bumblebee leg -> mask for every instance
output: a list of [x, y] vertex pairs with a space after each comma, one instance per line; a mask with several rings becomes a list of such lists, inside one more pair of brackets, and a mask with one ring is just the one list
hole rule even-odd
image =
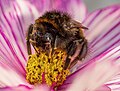
[[68, 56], [67, 55], [66, 61], [64, 67], [64, 69], [67, 69], [70, 64], [70, 62], [71, 58], [74, 53], [76, 49], [76, 45], [75, 42], [71, 42], [67, 48], [67, 52]]
[[54, 49], [57, 49], [58, 44], [59, 40], [58, 41], [58, 36], [56, 36], [54, 43]]
[[79, 60], [82, 61], [82, 59], [86, 57], [88, 50], [88, 44], [86, 39], [84, 39], [82, 47], [80, 53], [78, 57]]
[[79, 59], [76, 59], [70, 63], [69, 69], [70, 69], [77, 64], [78, 60]]
[[87, 40], [85, 39], [78, 39], [80, 40], [75, 40], [68, 46], [68, 50], [66, 51], [68, 51], [67, 55], [68, 53], [68, 58], [66, 60], [65, 64], [65, 68], [71, 68], [79, 61], [77, 60], [82, 60], [82, 58], [84, 58], [86, 56], [87, 52]]
[[80, 42], [81, 49], [80, 47], [80, 51], [77, 57], [75, 57], [77, 58], [73, 60], [70, 64], [69, 68], [72, 68], [78, 61], [82, 61], [83, 57], [84, 59], [87, 54], [88, 48], [87, 44], [87, 40], [85, 38], [82, 42], [81, 44]]
[[53, 49], [50, 43], [49, 48], [49, 52], [48, 50], [49, 57], [50, 59], [53, 51]]
[[30, 35], [32, 32], [33, 28], [33, 24], [31, 24], [28, 29], [27, 38], [27, 49], [28, 55], [31, 55], [31, 51], [30, 40]]

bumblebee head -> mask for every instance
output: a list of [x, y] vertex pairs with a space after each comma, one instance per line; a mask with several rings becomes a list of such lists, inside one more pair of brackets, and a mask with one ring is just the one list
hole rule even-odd
[[33, 29], [30, 37], [30, 41], [33, 46], [40, 47], [44, 49], [48, 48], [55, 43], [52, 42], [54, 42], [56, 34], [56, 30], [52, 25], [52, 24], [44, 22], [40, 22], [42, 23], [36, 23], [33, 25]]

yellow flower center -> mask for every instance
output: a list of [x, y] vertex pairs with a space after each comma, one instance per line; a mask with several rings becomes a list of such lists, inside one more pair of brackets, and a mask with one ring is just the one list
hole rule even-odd
[[26, 68], [26, 77], [27, 81], [31, 84], [40, 84], [45, 83], [49, 85], [50, 86], [54, 85], [57, 86], [62, 84], [65, 79], [66, 81], [66, 78], [70, 73], [69, 69], [66, 69], [66, 70], [63, 68], [65, 63], [66, 53], [60, 50], [55, 50], [50, 57], [45, 54], [47, 53], [40, 53], [39, 55], [37, 54], [30, 55], [28, 61]]

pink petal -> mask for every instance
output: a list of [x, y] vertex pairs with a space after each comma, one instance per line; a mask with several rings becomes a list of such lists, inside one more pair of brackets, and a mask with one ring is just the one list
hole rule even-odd
[[[33, 15], [33, 11], [36, 15], [35, 11], [36, 12], [35, 8], [33, 6], [29, 7], [31, 6], [26, 2], [8, 1], [1, 1], [0, 4], [0, 11], [1, 13], [0, 20], [0, 51], [1, 49], [0, 54], [2, 58], [1, 64], [6, 63], [6, 65], [7, 65], [17, 71], [23, 75], [25, 75], [25, 69], [24, 69], [27, 58], [26, 45], [25, 46], [26, 40], [25, 41], [26, 32], [28, 25], [26, 22], [31, 23], [34, 17]], [[30, 11], [31, 9], [31, 13]]]
[[[90, 91], [96, 91], [96, 89], [102, 85], [106, 83], [105, 82], [112, 78], [112, 77], [118, 70], [119, 69], [115, 67], [111, 67], [113, 66], [109, 64], [103, 62], [103, 63], [98, 64], [94, 64], [90, 66], [88, 66], [88, 67], [86, 70], [82, 70], [85, 72], [78, 73], [80, 74], [73, 79], [75, 79], [72, 83], [70, 87], [67, 91], [74, 91], [72, 90], [79, 91], [85, 91], [86, 89]], [[109, 69], [115, 69], [111, 71]], [[94, 66], [98, 66], [99, 67], [94, 67]], [[88, 70], [89, 69], [91, 70]], [[102, 72], [103, 71], [105, 72]]]
[[120, 34], [120, 5], [115, 5], [117, 6], [113, 6], [98, 10], [94, 12], [89, 15], [88, 16], [83, 23], [85, 26], [89, 28], [89, 30], [84, 32], [86, 33], [85, 34], [88, 41], [89, 47], [89, 52], [87, 58], [85, 59], [86, 61], [91, 60], [100, 55], [104, 52], [110, 50], [110, 49], [115, 47], [119, 45], [120, 45], [120, 36], [119, 38]]
[[102, 86], [96, 90], [94, 91], [111, 91], [111, 90], [108, 86], [104, 85], [105, 86]]
[[87, 91], [85, 90], [93, 91], [97, 91], [95, 90], [101, 87], [101, 86], [105, 85], [105, 83], [111, 80], [115, 75], [119, 73], [120, 67], [120, 46], [118, 47], [117, 47], [113, 49], [108, 52], [104, 53], [95, 59], [89, 62], [78, 70], [68, 77], [66, 81], [64, 82], [63, 86], [62, 86], [58, 89], [63, 89], [64, 87], [64, 89], [68, 88], [67, 91]]
[[[0, 1], [0, 35], [0, 66], [3, 67], [4, 70], [9, 71], [9, 69], [13, 70], [15, 75], [17, 74], [21, 77], [17, 79], [23, 80], [24, 83], [25, 77], [25, 68], [27, 57], [26, 42], [26, 32], [28, 25], [28, 24], [32, 23], [32, 21], [37, 17], [35, 16], [39, 14], [38, 13], [34, 6], [30, 6], [30, 4], [29, 3], [25, 1], [21, 2], [9, 0], [5, 1]], [[6, 83], [5, 76], [5, 75], [1, 74], [1, 76], [5, 79], [0, 79], [0, 86], [2, 83]], [[7, 78], [9, 76], [9, 72], [6, 72], [6, 74]], [[9, 81], [14, 80], [11, 78], [11, 80], [10, 79], [6, 81]], [[21, 82], [15, 81], [19, 83]], [[7, 82], [10, 83], [12, 82]]]
[[48, 86], [49, 85], [44, 84], [36, 86], [30, 91], [55, 91]]
[[0, 91], [52, 91], [49, 87], [45, 85], [37, 86], [33, 88], [31, 88], [25, 85], [18, 85], [20, 86], [12, 87], [8, 87], [0, 88]]
[[28, 84], [25, 79], [25, 78], [22, 77], [21, 74], [17, 73], [11, 69], [7, 68], [7, 69], [2, 68], [4, 67], [0, 67], [0, 73], [1, 71], [0, 80], [0, 89], [1, 87], [10, 86], [18, 86], [20, 84], [26, 84], [27, 85]]
[[[23, 65], [20, 60], [26, 61], [25, 60], [23, 57], [22, 55], [21, 57], [17, 44], [12, 41], [11, 42], [7, 36], [5, 36], [5, 33], [0, 30], [0, 39], [1, 37], [0, 44], [1, 42], [0, 47], [0, 49], [1, 61], [0, 60], [1, 65], [4, 65], [4, 67], [8, 66], [19, 72], [23, 75], [25, 74], [25, 70], [23, 66]], [[18, 50], [17, 52], [15, 49], [16, 47]], [[12, 37], [11, 39], [12, 40]]]
[[0, 91], [32, 91], [31, 88], [28, 87], [23, 85], [19, 85], [21, 86], [14, 87], [10, 87], [0, 88]]
[[110, 87], [112, 91], [120, 91], [120, 74], [117, 74], [115, 77], [105, 84], [108, 84], [106, 85]]
[[83, 2], [81, 1], [83, 0], [46, 0], [48, 1], [42, 0], [30, 0], [31, 3], [35, 5], [34, 6], [38, 9], [38, 11], [43, 13], [43, 12], [51, 10], [55, 10], [67, 12], [72, 16], [74, 17], [74, 19], [79, 21], [82, 22], [86, 15], [86, 8]]

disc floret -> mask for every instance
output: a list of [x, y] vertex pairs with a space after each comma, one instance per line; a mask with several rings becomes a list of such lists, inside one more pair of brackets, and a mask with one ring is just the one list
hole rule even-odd
[[42, 53], [38, 54], [37, 53], [32, 55], [29, 55], [28, 64], [27, 62], [26, 71], [26, 78], [29, 83], [32, 84], [37, 85], [35, 84], [40, 84], [45, 83], [50, 86], [54, 85], [57, 86], [62, 84], [65, 79], [66, 81], [66, 78], [69, 74], [69, 72], [70, 74], [69, 69], [64, 69], [64, 66], [66, 57], [66, 53], [62, 51], [58, 50], [55, 50], [51, 56], [47, 56], [46, 53]]

